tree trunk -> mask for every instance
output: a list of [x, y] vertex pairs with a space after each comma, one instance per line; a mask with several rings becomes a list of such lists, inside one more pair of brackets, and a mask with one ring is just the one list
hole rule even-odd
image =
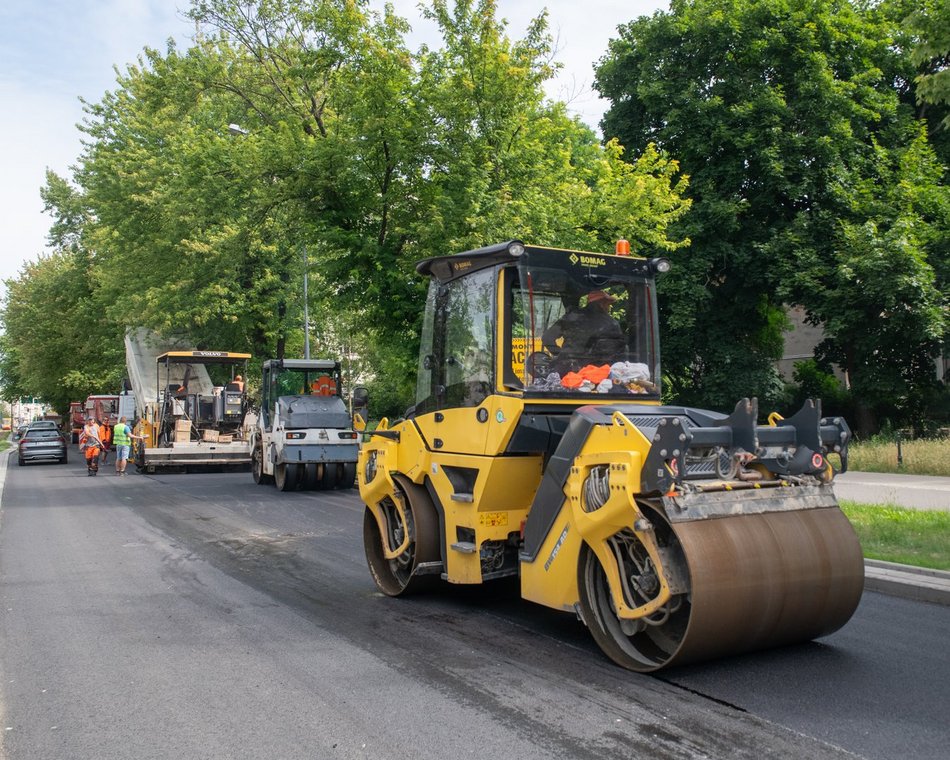
[[280, 325], [276, 347], [276, 359], [285, 359], [286, 341], [285, 325], [284, 322], [286, 314], [286, 304], [280, 303], [277, 308], [278, 324]]

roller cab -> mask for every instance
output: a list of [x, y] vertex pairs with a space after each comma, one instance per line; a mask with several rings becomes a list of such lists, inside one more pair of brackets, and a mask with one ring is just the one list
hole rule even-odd
[[579, 615], [605, 654], [622, 666], [640, 671], [813, 638], [835, 631], [853, 615], [863, 587], [863, 558], [856, 536], [837, 505], [830, 484], [835, 472], [830, 456], [845, 470], [850, 432], [843, 419], [822, 417], [819, 401], [810, 401], [787, 421], [774, 414], [762, 425], [755, 399], [741, 399], [729, 414], [661, 404], [655, 277], [670, 267], [666, 260], [535, 247], [513, 242], [419, 262], [417, 271], [431, 277], [421, 340], [416, 402], [399, 421], [383, 420], [361, 449], [356, 471], [364, 504], [364, 544], [370, 570], [381, 591], [394, 597], [443, 583], [470, 584], [518, 574], [524, 599]]

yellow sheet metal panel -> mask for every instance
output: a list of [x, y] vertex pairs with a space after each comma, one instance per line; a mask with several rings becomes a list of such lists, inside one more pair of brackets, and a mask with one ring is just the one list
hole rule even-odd
[[427, 468], [429, 456], [425, 442], [411, 421], [407, 421], [393, 428], [400, 434], [399, 444], [392, 443], [396, 455], [389, 460], [393, 468], [406, 476], [415, 483], [421, 483]]
[[[447, 580], [454, 583], [478, 583], [482, 581], [479, 551], [484, 541], [504, 541], [513, 533], [519, 534], [541, 476], [541, 457], [484, 457], [434, 453], [427, 474], [443, 508], [445, 531]], [[472, 537], [471, 541], [460, 541], [459, 528]], [[471, 544], [471, 552], [467, 546], [453, 548], [454, 544]]]
[[517, 426], [523, 412], [524, 402], [520, 397], [508, 396], [492, 396], [486, 401], [489, 405], [488, 433], [485, 450], [485, 454], [492, 456], [502, 453], [508, 444]]
[[[595, 547], [598, 554], [606, 556], [605, 539], [623, 528], [633, 526], [640, 514], [635, 501], [640, 489], [641, 450], [649, 449], [649, 444], [641, 433], [623, 417], [615, 415], [612, 425], [593, 427], [582, 451], [576, 458], [564, 488], [564, 504], [533, 563], [521, 563], [522, 593], [526, 598], [556, 609], [571, 609], [578, 600], [577, 577], [579, 551], [585, 541]], [[594, 467], [606, 467], [609, 479], [609, 497], [603, 505], [589, 513], [584, 502], [583, 487]]]
[[572, 523], [570, 509], [562, 509], [533, 564], [522, 562], [520, 566], [521, 592], [523, 598], [558, 610], [573, 611], [579, 599], [577, 580], [578, 557], [582, 543], [581, 535]]
[[466, 407], [447, 409], [418, 416], [415, 421], [431, 451], [484, 455], [488, 433], [489, 412], [485, 407], [489, 402], [488, 398], [479, 407]]

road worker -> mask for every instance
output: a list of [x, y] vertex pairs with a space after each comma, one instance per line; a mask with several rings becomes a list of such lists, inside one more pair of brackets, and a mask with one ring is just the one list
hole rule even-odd
[[311, 395], [330, 396], [335, 394], [337, 389], [335, 381], [327, 375], [321, 375], [311, 383], [310, 390]]
[[80, 435], [80, 449], [83, 453], [87, 464], [87, 476], [94, 476], [98, 473], [100, 453], [103, 447], [101, 436], [100, 427], [97, 423], [94, 417], [90, 416]]

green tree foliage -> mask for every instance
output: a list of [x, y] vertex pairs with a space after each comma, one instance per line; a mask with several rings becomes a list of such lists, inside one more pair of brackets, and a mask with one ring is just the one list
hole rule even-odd
[[[823, 348], [825, 359], [844, 362], [865, 405], [897, 403], [917, 393], [944, 329], [945, 291], [935, 272], [946, 255], [946, 192], [940, 184], [940, 168], [899, 88], [909, 63], [893, 41], [898, 28], [883, 15], [833, 0], [674, 0], [670, 9], [623, 26], [597, 70], [597, 87], [613, 102], [604, 120], [605, 132], [632, 146], [652, 142], [679, 159], [689, 176], [694, 209], [682, 226], [694, 245], [677, 259], [677, 273], [662, 284], [667, 371], [683, 397], [717, 405], [749, 392], [768, 397], [776, 391], [771, 361], [781, 355], [784, 303], [802, 303], [812, 320], [823, 323], [830, 339]], [[877, 334], [867, 327], [884, 312], [884, 325]]]
[[101, 306], [88, 288], [88, 272], [80, 254], [65, 251], [52, 254], [25, 266], [20, 276], [6, 281], [7, 293], [2, 314], [4, 363], [4, 392], [9, 397], [28, 394], [39, 397], [61, 412], [67, 410], [69, 402], [95, 392], [116, 392], [125, 373], [122, 333], [104, 317]]
[[[117, 77], [117, 87], [87, 109], [85, 149], [70, 186], [57, 178], [47, 188], [60, 218], [76, 239], [56, 230], [57, 267], [83, 264], [89, 293], [112, 330], [141, 325], [161, 333], [185, 332], [202, 348], [248, 349], [258, 357], [300, 353], [302, 250], [307, 249], [311, 276], [310, 314], [318, 327], [315, 356], [355, 346], [377, 372], [374, 388], [388, 413], [400, 413], [411, 399], [412, 371], [424, 286], [413, 268], [415, 260], [516, 237], [532, 242], [608, 250], [621, 234], [639, 249], [674, 250], [689, 242], [670, 231], [690, 205], [682, 196], [687, 183], [675, 161], [649, 145], [626, 158], [618, 144], [601, 147], [593, 132], [544, 97], [543, 82], [552, 75], [551, 44], [543, 14], [520, 40], [509, 40], [492, 0], [434, 1], [428, 11], [445, 38], [441, 48], [409, 52], [404, 40], [408, 25], [390, 11], [373, 13], [365, 0], [271, 0], [236, 4], [225, 0], [194, 0], [190, 14], [200, 32], [190, 50], [147, 51]], [[40, 272], [29, 269], [19, 283], [29, 289]]]
[[911, 52], [911, 61], [918, 67], [916, 96], [919, 103], [942, 107], [943, 117], [940, 122], [944, 129], [950, 130], [950, 0], [921, 0], [906, 21], [907, 27], [917, 40]]
[[46, 210], [54, 217], [47, 240], [56, 252], [25, 265], [19, 276], [6, 280], [6, 295], [0, 315], [3, 331], [0, 344], [0, 380], [5, 398], [29, 395], [40, 397], [63, 414], [67, 410], [69, 401], [84, 398], [91, 393], [115, 392], [124, 374], [124, 353], [121, 329], [108, 319], [101, 292], [96, 285], [91, 261], [83, 242], [83, 233], [89, 216], [81, 195], [68, 182], [49, 171], [42, 195]]

